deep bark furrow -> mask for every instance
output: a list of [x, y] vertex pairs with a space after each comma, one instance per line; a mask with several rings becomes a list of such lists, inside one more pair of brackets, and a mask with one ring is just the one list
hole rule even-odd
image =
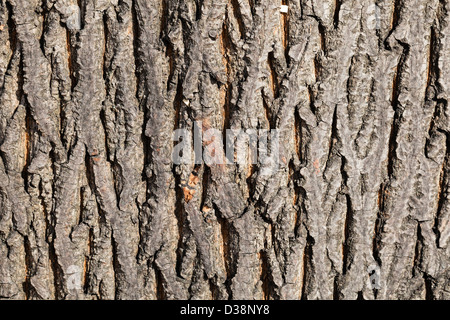
[[[0, 0], [0, 299], [450, 299], [449, 95], [450, 35], [449, 1], [445, 0], [275, 0], [250, 1], [219, 0]], [[264, 129], [278, 132], [277, 169], [271, 171], [271, 161], [262, 161]], [[239, 152], [227, 155], [227, 130], [255, 130], [256, 140], [238, 141]], [[183, 154], [184, 163], [175, 162], [176, 132], [187, 133]]]

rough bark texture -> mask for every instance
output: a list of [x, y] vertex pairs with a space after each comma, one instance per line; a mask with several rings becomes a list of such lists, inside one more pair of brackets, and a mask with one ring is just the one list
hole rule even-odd
[[[450, 110], [448, 104], [450, 89], [450, 2], [441, 0], [77, 0], [0, 0], [0, 298], [9, 299], [450, 299], [450, 210], [449, 177]], [[279, 170], [271, 176], [260, 175], [263, 165], [172, 164], [173, 130], [181, 127], [193, 131], [193, 122], [201, 120], [206, 129], [279, 129], [281, 142]], [[68, 28], [74, 17], [72, 8], [80, 8], [81, 28]], [[290, 7], [287, 14], [279, 12], [282, 4]], [[371, 286], [374, 275], [379, 285]]]

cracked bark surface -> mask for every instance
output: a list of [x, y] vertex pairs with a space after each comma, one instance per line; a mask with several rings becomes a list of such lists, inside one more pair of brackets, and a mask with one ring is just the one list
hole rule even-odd
[[[450, 112], [450, 3], [446, 0], [27, 0], [0, 0], [0, 299], [450, 299], [450, 196], [449, 192]], [[194, 132], [194, 122], [201, 120], [205, 129], [278, 129], [280, 133], [280, 169], [271, 176], [262, 175], [264, 164], [172, 164], [173, 130], [181, 128]], [[74, 7], [80, 9], [81, 28], [70, 28]], [[375, 289], [371, 283], [374, 269], [379, 283]], [[280, 13], [281, 4], [289, 6], [288, 14]]]

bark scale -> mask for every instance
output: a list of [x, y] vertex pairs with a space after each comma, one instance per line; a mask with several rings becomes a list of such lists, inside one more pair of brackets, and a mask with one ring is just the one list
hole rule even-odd
[[[0, 0], [0, 299], [450, 299], [450, 206], [449, 183], [450, 3], [444, 0]], [[194, 133], [194, 123], [200, 121], [206, 129], [278, 129], [280, 134], [280, 168], [274, 175], [263, 175], [264, 163], [246, 163], [223, 165], [189, 163], [176, 166], [172, 161], [174, 129], [184, 129]], [[288, 5], [288, 13], [282, 13], [279, 6]]]

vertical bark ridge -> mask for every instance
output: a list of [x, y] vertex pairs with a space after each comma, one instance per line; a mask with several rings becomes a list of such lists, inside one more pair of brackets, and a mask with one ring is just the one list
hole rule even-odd
[[[449, 299], [450, 285], [449, 111], [448, 106], [450, 51], [449, 2], [444, 0], [381, 1], [343, 0], [283, 0], [277, 1], [189, 0], [0, 0], [0, 299]], [[254, 130], [258, 139], [264, 138], [261, 129], [279, 130], [278, 170], [267, 175], [269, 164], [259, 159], [263, 143], [256, 141], [259, 152], [250, 151], [251, 141], [241, 142], [243, 162], [226, 163], [226, 130]], [[172, 141], [177, 128], [188, 132], [190, 162], [174, 164], [172, 154], [179, 141]], [[207, 161], [211, 150], [222, 163]]]

